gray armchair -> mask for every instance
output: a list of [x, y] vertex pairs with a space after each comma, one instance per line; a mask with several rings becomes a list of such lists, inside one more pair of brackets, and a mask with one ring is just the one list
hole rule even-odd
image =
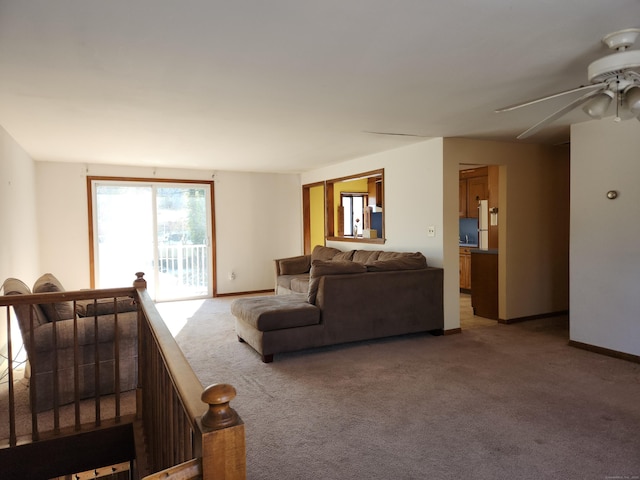
[[[18, 322], [30, 365], [30, 387], [36, 391], [31, 394], [32, 410], [39, 412], [54, 408], [54, 379], [57, 373], [58, 383], [57, 403], [62, 405], [74, 402], [76, 381], [75, 372], [77, 363], [79, 399], [96, 396], [96, 348], [98, 353], [99, 373], [99, 395], [115, 393], [116, 365], [115, 359], [118, 352], [120, 388], [122, 392], [136, 388], [137, 382], [137, 312], [132, 298], [117, 300], [117, 321], [118, 341], [116, 346], [114, 301], [104, 302], [77, 302], [75, 312], [73, 302], [18, 304], [13, 306]], [[35, 283], [33, 293], [65, 292], [60, 283], [52, 274], [45, 274]], [[15, 278], [9, 278], [3, 283], [5, 295], [28, 295], [32, 293], [27, 285]], [[76, 327], [74, 335], [74, 316], [77, 316]], [[77, 350], [73, 343], [77, 335]]]

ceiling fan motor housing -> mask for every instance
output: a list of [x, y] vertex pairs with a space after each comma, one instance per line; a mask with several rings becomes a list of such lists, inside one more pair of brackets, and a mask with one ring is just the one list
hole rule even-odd
[[640, 50], [629, 50], [616, 53], [606, 56], [591, 63], [588, 68], [588, 78], [593, 83], [599, 83], [623, 74], [627, 71], [640, 68]]
[[[590, 82], [595, 83], [605, 82], [630, 70], [640, 68], [640, 50], [628, 50], [628, 48], [634, 44], [640, 34], [640, 29], [636, 28], [631, 28], [611, 33], [602, 38], [602, 42], [606, 44], [611, 50], [617, 50], [617, 52], [604, 57], [591, 63], [588, 68], [588, 77]], [[627, 80], [631, 79], [631, 83], [635, 83], [636, 74], [627, 78]], [[619, 88], [619, 90], [626, 88], [627, 84]]]

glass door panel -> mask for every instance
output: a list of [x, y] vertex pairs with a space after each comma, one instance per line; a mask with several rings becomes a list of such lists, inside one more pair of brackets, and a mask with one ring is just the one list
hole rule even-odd
[[209, 230], [207, 210], [208, 200], [207, 190], [203, 187], [158, 187], [156, 197], [157, 241], [156, 253], [158, 269], [158, 280], [157, 299], [169, 299], [204, 296], [209, 294]]
[[102, 184], [95, 187], [94, 232], [97, 232], [97, 249], [95, 249], [96, 284], [97, 288], [113, 288], [131, 285], [137, 271], [145, 272], [150, 293], [153, 287], [152, 269], [153, 261], [153, 216], [148, 214], [140, 214], [140, 212], [152, 213], [152, 188], [148, 185], [129, 186], [110, 184]]

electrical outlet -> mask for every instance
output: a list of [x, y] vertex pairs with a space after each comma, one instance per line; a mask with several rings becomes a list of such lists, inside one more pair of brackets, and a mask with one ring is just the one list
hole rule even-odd
[[428, 237], [435, 237], [436, 235], [436, 227], [434, 226], [428, 226], [428, 234], [427, 232]]

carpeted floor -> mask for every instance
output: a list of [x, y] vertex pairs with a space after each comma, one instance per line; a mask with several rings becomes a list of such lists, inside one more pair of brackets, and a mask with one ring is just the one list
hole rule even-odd
[[581, 479], [640, 478], [640, 365], [569, 347], [566, 316], [509, 325], [481, 321], [463, 328], [463, 334], [446, 336], [414, 335], [278, 355], [272, 364], [264, 364], [248, 345], [237, 342], [229, 309], [231, 298], [158, 305], [202, 383], [231, 383], [239, 394], [232, 404], [246, 423], [248, 479], [270, 479]]

